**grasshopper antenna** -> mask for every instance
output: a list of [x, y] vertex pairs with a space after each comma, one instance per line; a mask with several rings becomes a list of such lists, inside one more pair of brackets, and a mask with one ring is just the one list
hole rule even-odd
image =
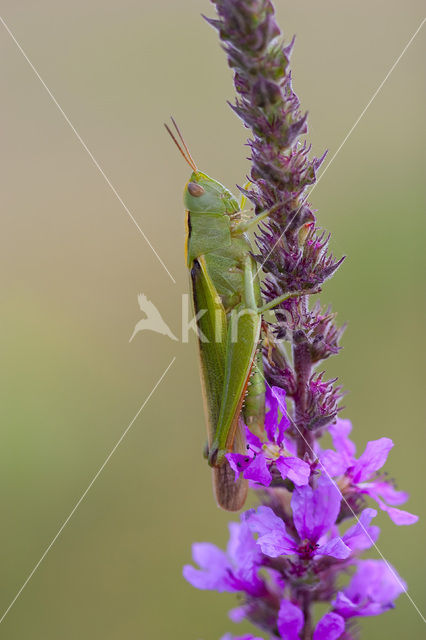
[[171, 115], [171, 119], [174, 126], [183, 145], [189, 159], [190, 159], [191, 163], [195, 169], [196, 171], [196, 165], [188, 148], [180, 130], [176, 122], [172, 116]]
[[181, 143], [180, 143], [172, 131], [166, 123], [164, 123], [164, 126], [187, 163], [193, 170], [195, 172], [197, 171], [197, 167], [185, 142], [180, 130], [175, 121], [173, 117], [170, 118], [176, 130], [178, 136]]

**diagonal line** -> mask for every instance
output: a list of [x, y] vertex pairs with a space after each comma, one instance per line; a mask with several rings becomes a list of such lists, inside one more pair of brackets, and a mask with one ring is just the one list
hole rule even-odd
[[46, 549], [7, 608], [4, 612], [0, 619], [1, 624], [23, 591], [59, 537], [78, 508], [117, 449], [144, 408], [164, 378], [175, 361], [176, 357], [173, 358], [148, 395], [131, 421], [117, 442], [114, 446], [101, 466], [71, 511]]
[[319, 184], [321, 180], [343, 147], [373, 102], [396, 67], [422, 28], [426, 20], [426, 18], [424, 18], [401, 52], [372, 96], [348, 132], [317, 180], [306, 196], [303, 199], [303, 203], [295, 212], [291, 217], [283, 231], [257, 270], [252, 279], [256, 278], [273, 251], [284, 235], [292, 222], [303, 206], [307, 199], [313, 192]]
[[168, 269], [160, 256], [121, 197], [88, 147], [58, 102], [54, 95], [45, 82], [38, 71], [25, 52], [2, 17], [0, 15], [0, 21], [35, 74], [56, 106], [71, 129], [89, 156], [95, 166], [101, 174], [116, 197], [138, 230], [151, 249], [158, 260], [175, 285], [176, 281]]
[[[371, 537], [369, 533], [351, 506], [343, 495], [338, 486], [326, 469], [321, 461], [317, 456], [315, 452], [300, 430], [290, 414], [289, 413], [286, 406], [282, 406], [280, 402], [279, 403], [280, 409], [285, 411], [288, 418], [310, 451], [313, 456], [318, 462], [322, 469], [322, 470], [339, 493], [347, 506], [359, 525], [378, 553], [383, 560], [397, 582], [417, 612], [424, 623], [426, 624], [426, 620], [422, 613], [408, 592], [406, 587], [401, 580], [395, 570], [382, 553], [377, 544]], [[260, 369], [256, 367], [258, 372], [261, 376], [273, 395], [274, 395], [271, 387]]]

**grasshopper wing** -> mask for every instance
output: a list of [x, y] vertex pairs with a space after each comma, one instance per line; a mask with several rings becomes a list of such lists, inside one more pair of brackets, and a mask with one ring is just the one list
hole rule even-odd
[[[235, 475], [226, 459], [223, 464], [213, 468], [213, 485], [217, 503], [224, 509], [230, 511], [239, 511], [244, 505], [248, 491], [248, 482], [240, 474], [239, 478], [235, 479]], [[239, 453], [245, 454], [247, 452], [245, 434], [245, 426], [240, 417], [235, 434], [233, 444], [233, 451]]]
[[[208, 273], [204, 258], [201, 256], [192, 263], [191, 276], [194, 307], [197, 317], [197, 322], [201, 378], [204, 404], [207, 426], [209, 451], [217, 436], [217, 428], [222, 405], [225, 374], [226, 353], [228, 345], [227, 336], [227, 317], [220, 298]], [[234, 478], [234, 474], [225, 458], [213, 470], [213, 481], [216, 498], [219, 505], [224, 509], [232, 511], [239, 510], [245, 502], [247, 491], [247, 481], [240, 477], [236, 482]], [[244, 424], [240, 423], [233, 428], [232, 443], [229, 450], [245, 452]]]

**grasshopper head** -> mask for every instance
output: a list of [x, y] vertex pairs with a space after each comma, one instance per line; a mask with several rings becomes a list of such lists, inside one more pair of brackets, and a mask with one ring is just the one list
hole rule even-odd
[[239, 211], [239, 206], [237, 201], [230, 191], [217, 181], [202, 172], [194, 171], [185, 187], [184, 194], [184, 204], [186, 209], [193, 213], [218, 213], [229, 214]]

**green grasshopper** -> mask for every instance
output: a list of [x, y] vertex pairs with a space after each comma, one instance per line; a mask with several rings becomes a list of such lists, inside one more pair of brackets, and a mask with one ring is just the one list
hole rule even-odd
[[262, 306], [261, 293], [257, 265], [251, 253], [252, 248], [246, 232], [268, 216], [272, 210], [256, 215], [247, 221], [235, 197], [221, 184], [198, 170], [175, 121], [171, 118], [181, 143], [166, 124], [165, 127], [193, 172], [184, 189], [184, 203], [186, 211], [186, 257], [191, 279], [194, 307], [197, 317], [201, 379], [208, 436], [206, 457], [213, 470], [213, 484], [217, 502], [224, 510], [235, 511], [241, 509], [246, 499], [248, 484], [242, 476], [236, 481], [225, 455], [230, 452], [246, 453], [245, 424], [260, 435], [264, 425], [264, 398], [265, 392], [261, 349], [258, 349], [263, 313], [289, 298], [307, 292], [290, 292]]

